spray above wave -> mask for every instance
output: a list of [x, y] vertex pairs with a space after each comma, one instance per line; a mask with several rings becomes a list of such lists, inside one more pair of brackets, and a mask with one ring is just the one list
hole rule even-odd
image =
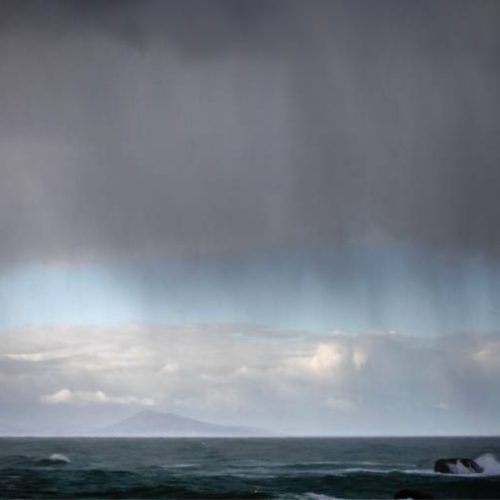
[[490, 453], [485, 453], [476, 458], [475, 461], [477, 463], [484, 469], [482, 475], [500, 475], [500, 463], [497, 459], [495, 455]]

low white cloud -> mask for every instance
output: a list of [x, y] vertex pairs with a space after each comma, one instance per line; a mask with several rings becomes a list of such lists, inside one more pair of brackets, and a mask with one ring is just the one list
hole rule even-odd
[[108, 404], [131, 405], [137, 405], [152, 406], [156, 404], [155, 400], [152, 398], [140, 398], [133, 396], [111, 396], [101, 391], [71, 391], [70, 389], [64, 388], [52, 394], [43, 395], [41, 398], [42, 402], [49, 404], [77, 404], [81, 405], [94, 404]]
[[352, 361], [356, 369], [359, 370], [363, 368], [363, 366], [367, 363], [368, 359], [368, 357], [367, 353], [362, 350], [355, 348], [352, 354]]
[[353, 412], [358, 410], [358, 409], [354, 402], [350, 400], [336, 397], [333, 396], [326, 399], [326, 406], [334, 410], [348, 413]]
[[43, 353], [14, 353], [12, 354], [8, 354], [5, 356], [9, 358], [9, 359], [34, 362], [43, 361], [49, 358]]
[[67, 357], [70, 352], [66, 350], [50, 351], [44, 350], [46, 351], [33, 352], [29, 352], [11, 353], [4, 355], [8, 358], [14, 360], [31, 362], [35, 363], [39, 362], [50, 361], [60, 359]]
[[162, 368], [160, 369], [159, 374], [174, 374], [178, 372], [179, 370], [179, 366], [177, 363], [173, 362], [169, 362], [165, 364], [164, 364]]
[[477, 365], [482, 369], [488, 372], [496, 373], [500, 375], [500, 365], [499, 361], [500, 357], [500, 340], [492, 340], [483, 344], [480, 344], [479, 349], [472, 354], [472, 358]]
[[341, 365], [345, 354], [343, 348], [337, 344], [333, 343], [320, 343], [316, 348], [312, 356], [306, 358], [301, 360], [307, 368], [308, 368], [313, 372], [319, 375], [323, 375], [330, 372]]

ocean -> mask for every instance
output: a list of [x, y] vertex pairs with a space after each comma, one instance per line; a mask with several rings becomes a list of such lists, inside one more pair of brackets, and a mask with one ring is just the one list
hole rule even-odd
[[[0, 498], [106, 498], [271, 499], [300, 499], [323, 500], [331, 498], [356, 498], [375, 499], [392, 498], [399, 489], [416, 489], [438, 498], [500, 498], [500, 466], [495, 457], [500, 457], [500, 438], [226, 438], [0, 438]], [[433, 462], [439, 457], [469, 457], [477, 459], [485, 469], [484, 474], [459, 476], [433, 473]]]

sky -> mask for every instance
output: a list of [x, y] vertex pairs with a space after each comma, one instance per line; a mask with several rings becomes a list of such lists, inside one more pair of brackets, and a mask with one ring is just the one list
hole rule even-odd
[[246, 425], [289, 434], [372, 435], [499, 434], [500, 326], [500, 167], [500, 4], [495, 0], [359, 0], [52, 0], [4, 0], [0, 5], [0, 413], [0, 433], [77, 433], [106, 426], [146, 408], [224, 424]]

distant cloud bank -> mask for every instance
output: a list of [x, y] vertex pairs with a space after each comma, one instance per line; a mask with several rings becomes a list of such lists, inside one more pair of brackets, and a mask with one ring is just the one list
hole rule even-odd
[[1, 406], [10, 408], [12, 415], [30, 408], [40, 417], [29, 422], [33, 430], [50, 428], [50, 421], [59, 421], [69, 432], [76, 432], [90, 421], [103, 421], [129, 414], [141, 407], [154, 406], [162, 410], [218, 422], [260, 426], [279, 432], [307, 434], [323, 433], [334, 434], [475, 434], [498, 433], [500, 429], [494, 416], [500, 409], [500, 396], [497, 390], [500, 368], [496, 361], [500, 353], [500, 334], [481, 335], [463, 334], [423, 339], [382, 332], [350, 333], [345, 332], [311, 333], [288, 330], [276, 330], [246, 325], [143, 326], [131, 325], [118, 328], [57, 326], [3, 332], [0, 358]]

